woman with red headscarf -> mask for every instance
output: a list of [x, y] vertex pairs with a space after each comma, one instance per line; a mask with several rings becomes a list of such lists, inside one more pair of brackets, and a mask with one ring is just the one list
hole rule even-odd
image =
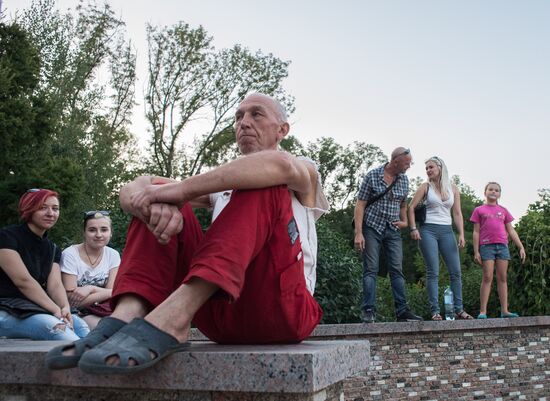
[[90, 332], [85, 322], [77, 316], [70, 313], [70, 306], [62, 283], [59, 264], [61, 251], [47, 236], [47, 231], [53, 227], [59, 218], [59, 197], [56, 192], [46, 189], [30, 189], [20, 198], [19, 207], [22, 224], [0, 228], [0, 336], [11, 338], [28, 338], [38, 340], [76, 340]]

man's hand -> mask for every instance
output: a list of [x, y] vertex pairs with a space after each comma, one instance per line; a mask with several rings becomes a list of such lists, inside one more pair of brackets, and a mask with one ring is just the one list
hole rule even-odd
[[164, 203], [153, 203], [150, 208], [150, 216], [147, 225], [150, 230], [161, 244], [167, 244], [172, 236], [177, 234], [183, 229], [183, 218], [178, 206]]
[[406, 221], [398, 220], [397, 221], [393, 221], [392, 223], [394, 226], [395, 227], [400, 230], [404, 228], [408, 227], [408, 223]]
[[151, 205], [156, 202], [156, 192], [158, 189], [158, 185], [149, 185], [142, 188], [142, 189], [131, 194], [130, 199], [130, 204], [134, 215], [139, 218], [146, 223], [149, 223], [150, 218], [151, 214]]
[[157, 201], [159, 191], [166, 191], [169, 186], [173, 193], [176, 188], [169, 179], [154, 178], [151, 185], [147, 185], [136, 191], [130, 195], [130, 203], [132, 214], [147, 224], [148, 228], [155, 236], [161, 244], [167, 244], [172, 236], [180, 232], [183, 227], [183, 219], [179, 210], [182, 205], [160, 202]]
[[354, 244], [355, 248], [360, 251], [362, 252], [364, 250], [365, 246], [365, 241], [364, 237], [362, 233], [358, 233], [355, 235]]

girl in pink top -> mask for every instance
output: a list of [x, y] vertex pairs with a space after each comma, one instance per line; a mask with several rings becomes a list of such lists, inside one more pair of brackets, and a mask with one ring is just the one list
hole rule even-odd
[[501, 308], [501, 317], [518, 317], [517, 313], [509, 312], [508, 307], [507, 270], [510, 257], [508, 246], [508, 235], [519, 249], [521, 261], [523, 264], [527, 255], [517, 233], [511, 224], [513, 218], [507, 209], [497, 204], [501, 194], [501, 185], [495, 182], [491, 182], [486, 185], [484, 192], [486, 203], [474, 210], [470, 219], [474, 224], [473, 241], [475, 261], [483, 267], [483, 277], [480, 290], [480, 312], [477, 319], [487, 319], [487, 305], [491, 289], [494, 269], [496, 265], [497, 287]]

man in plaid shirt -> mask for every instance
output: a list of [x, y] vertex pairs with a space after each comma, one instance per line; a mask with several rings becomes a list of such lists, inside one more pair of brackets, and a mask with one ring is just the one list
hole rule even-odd
[[402, 270], [402, 242], [400, 230], [408, 226], [407, 217], [407, 206], [406, 202], [409, 189], [408, 179], [405, 173], [410, 167], [412, 162], [412, 157], [409, 149], [398, 147], [392, 152], [390, 162], [368, 172], [359, 189], [354, 215], [355, 219], [355, 247], [363, 253], [363, 285], [362, 320], [366, 323], [373, 323], [375, 319], [376, 282], [379, 265], [380, 250], [384, 247], [395, 305], [396, 316], [398, 321], [411, 321], [423, 319], [411, 312], [407, 304], [405, 292], [405, 282]]

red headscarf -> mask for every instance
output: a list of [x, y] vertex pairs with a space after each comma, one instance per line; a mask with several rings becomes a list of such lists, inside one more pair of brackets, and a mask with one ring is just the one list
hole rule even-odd
[[59, 198], [59, 194], [57, 192], [47, 189], [32, 189], [34, 190], [29, 190], [22, 195], [20, 199], [18, 209], [21, 217], [26, 223], [30, 220], [33, 213], [40, 209], [43, 205], [46, 199], [53, 196]]

